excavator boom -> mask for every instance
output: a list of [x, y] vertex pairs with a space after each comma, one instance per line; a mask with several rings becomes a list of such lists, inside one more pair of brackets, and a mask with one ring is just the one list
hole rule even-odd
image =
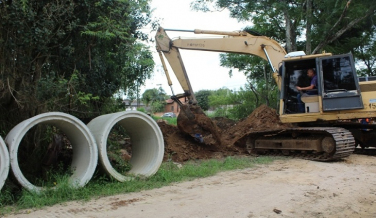
[[[167, 59], [184, 92], [181, 96], [187, 96], [192, 102], [196, 102], [196, 101], [182, 58], [178, 49], [233, 53], [248, 54], [258, 56], [268, 61], [270, 64], [274, 72], [273, 76], [280, 88], [281, 81], [278, 70], [282, 60], [286, 54], [285, 50], [279, 43], [274, 40], [264, 36], [255, 36], [243, 31], [236, 31], [232, 32], [224, 31], [198, 30], [198, 29], [190, 31], [196, 34], [209, 34], [209, 37], [197, 38], [184, 38], [170, 39], [166, 32], [166, 30], [160, 27], [155, 37], [158, 51], [165, 69], [169, 85], [173, 85], [169, 77], [163, 56]], [[183, 30], [173, 30], [176, 31], [185, 31]]]
[[[274, 77], [279, 87], [281, 83], [279, 74], [277, 70], [280, 64], [278, 60], [282, 60], [286, 54], [285, 50], [276, 41], [264, 36], [254, 36], [244, 31], [235, 31], [231, 32], [204, 30], [197, 30], [188, 31], [197, 34], [206, 34], [210, 36], [199, 38], [178, 38], [173, 40], [167, 35], [166, 30], [160, 27], [156, 35], [156, 47], [165, 71], [168, 82], [173, 94], [171, 98], [180, 105], [180, 110], [184, 113], [179, 113], [177, 120], [177, 124], [180, 130], [188, 134], [202, 142], [212, 145], [216, 144], [221, 145], [221, 139], [218, 127], [209, 119], [198, 105], [182, 59], [179, 50], [179, 49], [207, 51], [257, 55], [261, 57], [269, 62], [274, 72]], [[182, 88], [184, 93], [175, 95], [165, 61], [166, 58]], [[185, 97], [189, 99], [189, 104], [184, 104], [179, 101], [180, 97]], [[187, 32], [186, 30], [169, 30], [172, 31], [180, 31]]]

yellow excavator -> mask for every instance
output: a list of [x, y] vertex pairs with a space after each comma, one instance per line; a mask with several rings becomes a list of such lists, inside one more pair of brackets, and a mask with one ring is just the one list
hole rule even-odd
[[[220, 137], [216, 128], [209, 118], [204, 119], [205, 114], [197, 104], [179, 49], [246, 54], [258, 56], [268, 61], [273, 71], [273, 77], [278, 86], [280, 92], [279, 107], [279, 116], [282, 123], [291, 123], [295, 127], [282, 130], [257, 132], [248, 135], [244, 146], [250, 151], [281, 151], [285, 154], [300, 152], [310, 154], [308, 159], [324, 161], [334, 160], [348, 156], [353, 153], [356, 146], [367, 147], [375, 147], [376, 133], [374, 124], [361, 122], [361, 120], [373, 120], [376, 116], [376, 78], [370, 77], [358, 78], [355, 68], [352, 54], [333, 55], [329, 53], [306, 55], [302, 52], [292, 52], [288, 54], [280, 44], [274, 40], [265, 36], [253, 35], [245, 31], [182, 30], [166, 29], [160, 27], [155, 37], [157, 49], [173, 94], [172, 99], [179, 103], [182, 113], [178, 117], [177, 124], [180, 130], [196, 138], [203, 134], [212, 134], [213, 143], [220, 143]], [[299, 92], [296, 87], [298, 82], [306, 73], [308, 69], [315, 69], [317, 76], [317, 86], [316, 95], [302, 95], [301, 101], [296, 100]], [[185, 93], [175, 95], [172, 88], [172, 84], [166, 64], [166, 58]], [[177, 31], [192, 32], [196, 34], [206, 34], [206, 37], [180, 38], [171, 39], [165, 31]], [[180, 102], [183, 96], [188, 102]]]

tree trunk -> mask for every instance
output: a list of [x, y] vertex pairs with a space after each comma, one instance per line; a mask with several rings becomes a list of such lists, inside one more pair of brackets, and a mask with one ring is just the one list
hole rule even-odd
[[256, 98], [256, 107], [260, 106], [259, 105], [259, 99], [258, 94], [256, 90], [252, 84], [253, 83], [249, 82], [250, 86], [250, 87]]
[[312, 38], [311, 35], [312, 17], [312, 0], [307, 0], [306, 3], [306, 9], [307, 7], [306, 14], [306, 20], [307, 18], [306, 25], [306, 53], [307, 55], [311, 54], [311, 50], [312, 50], [311, 46], [312, 46], [311, 42]]
[[286, 49], [288, 54], [289, 52], [293, 51], [292, 46], [292, 33], [291, 28], [292, 30], [292, 24], [288, 13], [286, 9], [284, 13], [284, 14], [286, 25]]
[[295, 23], [291, 20], [288, 12], [287, 9], [285, 9], [284, 14], [286, 25], [286, 47], [287, 53], [290, 52], [295, 51], [297, 50], [296, 39]]

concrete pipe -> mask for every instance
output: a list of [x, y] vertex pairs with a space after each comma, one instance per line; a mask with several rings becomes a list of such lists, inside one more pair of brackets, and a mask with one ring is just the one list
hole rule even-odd
[[[164, 153], [164, 142], [162, 133], [156, 122], [149, 116], [141, 112], [135, 111], [123, 111], [125, 112], [114, 113], [100, 116], [92, 120], [88, 125], [97, 142], [100, 163], [106, 172], [115, 179], [122, 182], [129, 180], [131, 177], [128, 175], [139, 175], [148, 177], [155, 174], [159, 168], [162, 162]], [[109, 160], [107, 152], [107, 139], [111, 130], [115, 124], [118, 124], [124, 128], [131, 139], [132, 152], [130, 161], [131, 169], [125, 176], [114, 169]]]
[[92, 177], [96, 168], [98, 160], [98, 153], [95, 140], [90, 131], [84, 123], [71, 115], [59, 112], [49, 112], [32, 117], [20, 123], [11, 130], [6, 137], [5, 141], [9, 148], [11, 168], [15, 177], [22, 186], [28, 190], [31, 191], [39, 192], [45, 188], [36, 186], [35, 186], [29, 182], [21, 172], [18, 162], [18, 149], [22, 139], [29, 130], [38, 124], [45, 124], [57, 127], [66, 134], [72, 145], [73, 153], [71, 168], [73, 173], [69, 179], [69, 183], [74, 187], [83, 187]]
[[5, 143], [2, 138], [1, 136], [0, 139], [0, 190], [1, 190], [7, 178], [9, 170], [9, 154]]

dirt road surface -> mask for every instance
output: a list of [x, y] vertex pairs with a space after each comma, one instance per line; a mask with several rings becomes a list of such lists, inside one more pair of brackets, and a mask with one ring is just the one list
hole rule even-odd
[[221, 217], [308, 217], [376, 217], [376, 157], [355, 154], [341, 161], [326, 163], [295, 159], [279, 160], [267, 165], [261, 165], [255, 168], [225, 172], [206, 178], [175, 184], [171, 186], [151, 190], [100, 198], [87, 202], [70, 202], [37, 210], [26, 210], [16, 214], [7, 215], [6, 217], [85, 217], [89, 218], [110, 217], [160, 217], [164, 218]]

